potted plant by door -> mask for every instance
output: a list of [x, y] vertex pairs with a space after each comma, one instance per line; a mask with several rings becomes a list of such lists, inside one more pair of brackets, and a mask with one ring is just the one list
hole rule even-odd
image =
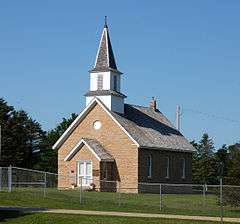
[[90, 184], [90, 189], [91, 191], [95, 191], [96, 189], [96, 185], [93, 183]]
[[72, 183], [71, 186], [72, 189], [74, 189], [78, 186], [77, 185], [76, 183]]

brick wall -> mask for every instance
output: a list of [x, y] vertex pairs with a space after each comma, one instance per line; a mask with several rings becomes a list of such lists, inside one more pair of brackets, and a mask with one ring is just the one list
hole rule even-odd
[[[163, 150], [143, 149], [139, 149], [139, 182], [149, 182], [176, 183], [191, 183], [192, 179], [192, 155], [191, 153], [179, 152], [167, 151]], [[148, 178], [147, 168], [147, 164], [148, 156], [151, 155], [152, 159], [152, 177]], [[181, 173], [181, 159], [185, 157], [186, 173], [185, 178], [182, 178]], [[166, 167], [166, 157], [169, 157], [169, 178], [166, 178], [165, 165]]]
[[[132, 141], [100, 106], [96, 105], [88, 114], [75, 130], [71, 134], [58, 151], [58, 173], [61, 175], [68, 175], [71, 170], [75, 168], [76, 173], [76, 163], [77, 157], [72, 159], [72, 161], [68, 162], [64, 161], [65, 157], [69, 152], [83, 137], [88, 138], [92, 138], [98, 140], [102, 144], [105, 149], [109, 151], [111, 155], [115, 158], [116, 166], [116, 170], [115, 177], [117, 181], [121, 181], [121, 185], [122, 191], [128, 190], [125, 188], [137, 188], [138, 184], [138, 148]], [[97, 130], [93, 129], [93, 122], [97, 120], [101, 121], [102, 125], [101, 129]], [[68, 180], [59, 180], [59, 187], [68, 187], [70, 183]], [[80, 153], [78, 159], [82, 158]]]

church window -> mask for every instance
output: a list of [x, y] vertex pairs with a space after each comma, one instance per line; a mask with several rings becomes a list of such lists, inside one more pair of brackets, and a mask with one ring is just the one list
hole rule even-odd
[[170, 177], [169, 173], [170, 165], [170, 161], [169, 157], [165, 157], [165, 178], [169, 178]]
[[148, 178], [150, 178], [152, 177], [152, 157], [153, 156], [149, 155], [147, 161], [147, 170], [148, 174], [147, 172]]
[[101, 74], [100, 73], [97, 77], [97, 88], [98, 90], [102, 90], [103, 88], [103, 75]]
[[99, 130], [101, 128], [102, 124], [101, 122], [97, 120], [97, 122], [96, 120], [93, 124], [93, 126], [95, 130]]
[[183, 178], [183, 180], [186, 176], [186, 162], [184, 158], [182, 158], [181, 161], [181, 178]]

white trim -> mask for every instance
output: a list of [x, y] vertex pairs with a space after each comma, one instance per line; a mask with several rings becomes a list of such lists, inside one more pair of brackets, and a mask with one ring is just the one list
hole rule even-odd
[[134, 143], [139, 147], [139, 144], [127, 131], [112, 115], [109, 110], [98, 98], [94, 97], [90, 103], [88, 105], [78, 116], [69, 127], [62, 135], [53, 146], [52, 149], [57, 149], [62, 145], [72, 132], [86, 116], [90, 111], [96, 104], [99, 104], [104, 110], [112, 119], [120, 128], [133, 142]]
[[97, 100], [99, 104], [112, 119], [114, 122], [115, 120], [115, 122], [126, 135], [127, 133], [127, 135], [135, 144], [136, 145], [139, 147], [140, 146], [139, 144], [127, 131], [113, 116], [110, 112], [108, 108], [102, 103], [101, 102], [101, 101], [96, 98], [96, 100]]
[[64, 159], [64, 161], [70, 161], [73, 157], [83, 146], [84, 145], [88, 146], [87, 147], [99, 161], [101, 161], [100, 157], [96, 154], [94, 150], [90, 147], [84, 139], [81, 139], [76, 145], [67, 155]]

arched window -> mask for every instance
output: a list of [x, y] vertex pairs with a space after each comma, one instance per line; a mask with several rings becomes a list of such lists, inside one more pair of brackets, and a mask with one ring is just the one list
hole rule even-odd
[[181, 161], [181, 178], [183, 178], [183, 180], [186, 176], [186, 163], [185, 158], [182, 158]]
[[149, 155], [147, 161], [147, 172], [148, 178], [151, 178], [152, 176], [152, 157], [153, 156]]

